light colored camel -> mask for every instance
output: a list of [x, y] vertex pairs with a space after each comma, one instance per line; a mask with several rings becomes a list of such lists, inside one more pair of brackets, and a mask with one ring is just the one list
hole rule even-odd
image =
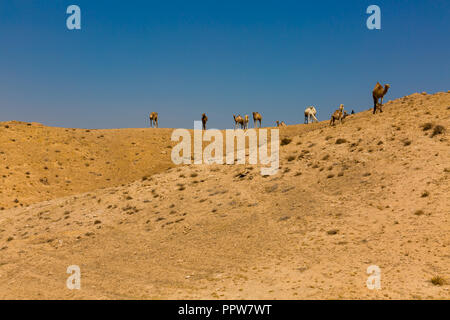
[[208, 118], [204, 112], [202, 115], [202, 124], [203, 130], [206, 130], [206, 124], [208, 120]]
[[254, 127], [256, 128], [257, 126], [257, 121], [259, 121], [259, 126], [261, 129], [262, 115], [257, 112], [253, 112]]
[[281, 124], [278, 120], [276, 121], [277, 127], [286, 127], [287, 126], [284, 121], [281, 121]]
[[149, 117], [150, 119], [150, 124], [152, 128], [153, 126], [154, 125], [157, 129], [158, 127], [158, 113], [156, 112], [151, 112]]
[[318, 119], [316, 117], [317, 112], [314, 106], [309, 106], [309, 107], [305, 109], [304, 113], [305, 117], [305, 124], [308, 124], [313, 121], [310, 119], [313, 118], [317, 123], [318, 121]]
[[244, 128], [244, 119], [239, 115], [236, 117], [233, 113], [233, 117], [235, 122], [234, 129], [236, 129], [236, 125], [239, 129], [239, 125], [241, 128]]
[[245, 115], [244, 120], [244, 129], [248, 129], [249, 117], [248, 115]]
[[[383, 89], [383, 87], [378, 81], [374, 88], [372, 94], [373, 92], [373, 99], [374, 105], [373, 114], [375, 114], [378, 106], [380, 113], [384, 111], [382, 109], [383, 103], [383, 98], [388, 91], [390, 87], [389, 83], [385, 85]], [[380, 104], [378, 104], [378, 101], [380, 98], [381, 100]]]
[[338, 110], [335, 111], [332, 115], [330, 121], [330, 125], [334, 125], [335, 123], [335, 121], [339, 120], [342, 125], [342, 123], [343, 119], [348, 115], [347, 112], [344, 111], [344, 107], [343, 104], [341, 104]]

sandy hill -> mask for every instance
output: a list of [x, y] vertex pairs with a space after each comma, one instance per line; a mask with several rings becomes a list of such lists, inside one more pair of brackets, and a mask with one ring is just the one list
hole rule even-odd
[[0, 191], [0, 208], [6, 208], [24, 206], [36, 202], [122, 184], [130, 182], [140, 178], [146, 174], [153, 174], [173, 166], [170, 158], [170, 154], [172, 142], [170, 141], [171, 129], [161, 129], [157, 131], [149, 129], [128, 129], [106, 130], [71, 129], [47, 127], [37, 123], [14, 122], [0, 122], [0, 183], [2, 187]]
[[[0, 211], [0, 298], [75, 298], [162, 299], [173, 298], [300, 299], [305, 298], [450, 299], [450, 257], [450, 139], [450, 93], [416, 94], [386, 103], [383, 114], [372, 115], [369, 110], [347, 118], [344, 124], [331, 127], [326, 123], [290, 126], [281, 130], [282, 139], [280, 169], [276, 176], [261, 176], [256, 165], [193, 165], [170, 167], [169, 131], [147, 129], [90, 131], [48, 128], [32, 124], [9, 124], [0, 134], [2, 156], [9, 168], [2, 165], [2, 202], [7, 209]], [[82, 273], [81, 290], [67, 290], [66, 284], [68, 265], [79, 265]], [[372, 264], [381, 268], [381, 290], [370, 290], [366, 287], [367, 269]], [[28, 205], [11, 208], [10, 196], [15, 196]], [[38, 182], [46, 172], [49, 186]], [[20, 151], [12, 152], [10, 138]], [[16, 177], [28, 170], [30, 178]], [[72, 181], [65, 190], [64, 178]], [[61, 178], [53, 177], [59, 169]], [[125, 149], [128, 158], [120, 157]], [[137, 164], [136, 152], [142, 156]], [[41, 163], [34, 159], [49, 159]]]

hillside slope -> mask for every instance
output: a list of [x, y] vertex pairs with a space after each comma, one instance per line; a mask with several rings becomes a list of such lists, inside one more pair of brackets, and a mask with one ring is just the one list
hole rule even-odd
[[[187, 298], [210, 299], [362, 299], [450, 299], [450, 293], [450, 160], [450, 93], [439, 93], [432, 95], [416, 94], [386, 103], [383, 114], [373, 115], [368, 111], [351, 116], [341, 125], [329, 128], [328, 123], [290, 126], [281, 130], [281, 136], [292, 140], [280, 148], [280, 170], [276, 176], [261, 177], [257, 165], [192, 165], [158, 169], [159, 173], [142, 178], [144, 171], [132, 182], [31, 204], [27, 207], [11, 208], [0, 212], [0, 298], [182, 299]], [[67, 290], [66, 267], [79, 264], [82, 275], [82, 290]], [[370, 290], [366, 287], [367, 269], [372, 264], [381, 268], [381, 290]], [[447, 279], [447, 284], [435, 285], [430, 281], [435, 275]], [[108, 152], [95, 156], [103, 161]], [[444, 128], [442, 132], [433, 134], [438, 126]]]
[[125, 129], [103, 130], [71, 129], [47, 127], [37, 123], [14, 122], [0, 122], [0, 183], [2, 187], [0, 191], [0, 208], [6, 208], [24, 206], [39, 201], [48, 200], [110, 186], [114, 186], [133, 181], [140, 178], [145, 174], [153, 174], [172, 166], [169, 147], [173, 144], [170, 140], [171, 129]]

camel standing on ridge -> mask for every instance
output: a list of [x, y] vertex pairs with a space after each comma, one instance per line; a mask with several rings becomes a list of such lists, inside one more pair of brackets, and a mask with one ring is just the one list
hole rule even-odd
[[317, 123], [318, 121], [318, 119], [316, 117], [317, 112], [314, 106], [309, 106], [309, 107], [305, 109], [304, 113], [305, 117], [305, 124], [308, 124], [313, 121], [310, 119], [313, 118]]
[[149, 117], [150, 119], [150, 126], [153, 127], [153, 124], [157, 129], [158, 127], [158, 113], [156, 112], [151, 112]]
[[245, 115], [244, 120], [244, 129], [248, 129], [249, 117], [248, 115]]
[[281, 121], [281, 124], [278, 120], [276, 121], [277, 127], [286, 127], [287, 126], [284, 121]]
[[208, 118], [204, 112], [202, 115], [201, 121], [202, 119], [202, 126], [203, 130], [206, 130], [206, 124], [208, 120]]
[[343, 119], [347, 116], [348, 116], [347, 112], [344, 111], [344, 106], [345, 105], [341, 104], [338, 110], [335, 111], [332, 115], [330, 121], [330, 125], [334, 125], [335, 123], [335, 121], [339, 120], [342, 125], [342, 123]]
[[244, 128], [244, 119], [239, 115], [236, 117], [233, 113], [233, 117], [235, 122], [234, 129], [236, 129], [236, 125], [239, 129], [239, 125], [241, 128]]
[[[377, 107], [379, 107], [380, 113], [384, 111], [382, 110], [383, 102], [383, 98], [388, 91], [390, 87], [389, 83], [385, 85], [383, 89], [383, 87], [378, 81], [374, 88], [372, 94], [373, 92], [373, 97], [374, 105], [373, 114], [375, 114], [377, 109]], [[380, 104], [378, 104], [378, 101], [380, 98], [381, 100]]]
[[260, 114], [257, 112], [253, 112], [254, 127], [256, 128], [257, 126], [257, 121], [259, 121], [259, 128], [261, 128], [262, 118], [261, 114]]

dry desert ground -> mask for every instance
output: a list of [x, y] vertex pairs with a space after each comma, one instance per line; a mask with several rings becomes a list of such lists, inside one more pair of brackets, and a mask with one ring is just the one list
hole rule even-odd
[[[280, 170], [274, 176], [262, 176], [257, 165], [174, 165], [171, 160], [171, 129], [127, 129], [91, 130], [48, 127], [37, 123], [0, 122], [0, 299], [450, 299], [450, 92], [434, 94], [418, 93], [385, 103], [384, 113], [361, 112], [346, 118], [343, 124], [330, 127], [328, 121], [307, 125], [293, 125], [280, 129]], [[69, 265], [79, 265], [81, 272], [81, 290], [69, 290], [66, 286]], [[381, 290], [369, 290], [366, 285], [369, 265], [378, 265], [381, 271]]]

